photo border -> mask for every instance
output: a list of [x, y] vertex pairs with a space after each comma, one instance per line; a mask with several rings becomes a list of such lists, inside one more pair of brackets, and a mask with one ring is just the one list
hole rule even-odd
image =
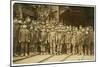
[[[51, 2], [47, 2], [33, 1], [27, 1], [23, 0], [25, 1], [19, 0], [10, 0], [10, 66], [31, 66], [42, 65], [46, 65], [59, 64], [64, 64], [73, 63], [77, 63], [90, 62], [96, 62], [96, 5], [92, 5], [82, 4], [73, 4], [69, 3], [71, 4], [67, 3], [61, 3]], [[80, 61], [75, 61], [77, 62], [73, 61], [69, 62], [71, 61], [66, 62], [68, 61], [56, 62], [43, 63], [39, 63], [25, 64], [13, 64], [13, 58], [12, 60], [13, 56], [13, 37], [12, 39], [13, 35], [13, 22], [12, 24], [13, 20], [13, 3], [12, 5], [13, 2], [20, 3], [27, 3], [40, 4], [45, 4], [49, 5], [47, 4], [54, 5], [63, 5], [68, 6], [66, 5], [71, 6], [75, 6], [88, 7], [93, 7], [94, 9], [94, 60], [92, 61], [93, 60], [89, 61], [84, 61], [86, 60]]]

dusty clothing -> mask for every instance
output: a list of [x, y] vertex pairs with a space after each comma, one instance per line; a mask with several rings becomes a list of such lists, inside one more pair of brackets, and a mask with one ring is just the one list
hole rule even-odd
[[56, 45], [55, 42], [56, 40], [55, 33], [56, 35], [55, 31], [51, 31], [49, 34], [49, 38], [50, 48], [50, 54], [55, 54], [56, 52], [56, 48], [55, 50]]
[[66, 50], [67, 48], [66, 53], [68, 54], [72, 52], [72, 36], [71, 32], [67, 31], [66, 30], [65, 38]]
[[73, 49], [72, 53], [75, 54], [77, 53], [77, 43], [76, 45], [77, 41], [76, 38], [77, 40], [77, 35], [76, 37], [77, 33], [73, 35], [72, 36], [72, 44], [73, 48], [72, 51]]
[[90, 32], [86, 35], [88, 36], [87, 39], [88, 43], [87, 41], [88, 52], [87, 50], [88, 54], [88, 55], [92, 55], [94, 51], [94, 47], [93, 49], [94, 45], [93, 43], [94, 43], [93, 39], [94, 41], [94, 36], [93, 31], [88, 31]]
[[62, 44], [64, 43], [63, 33], [60, 31], [59, 33], [59, 30], [56, 34], [56, 39], [57, 51], [58, 54], [61, 54], [62, 50], [61, 52], [62, 48]]
[[30, 42], [30, 31], [27, 29], [20, 29], [19, 32], [19, 39], [18, 37], [19, 41], [20, 42]]
[[13, 24], [13, 51], [14, 53], [12, 54], [17, 55], [19, 54], [19, 46], [18, 39], [20, 26], [17, 22]]
[[25, 54], [29, 55], [29, 49], [30, 37], [30, 31], [27, 29], [20, 29], [19, 32], [19, 36], [18, 40], [19, 38], [20, 48], [21, 46], [20, 50], [21, 54], [25, 55]]
[[80, 31], [78, 31], [77, 34], [77, 40], [78, 50], [78, 54], [81, 54], [79, 55], [83, 54], [83, 46], [84, 42], [83, 44], [84, 40], [84, 33]]
[[43, 55], [46, 51], [46, 44], [47, 38], [47, 34], [46, 30], [42, 30], [41, 32], [41, 36], [40, 41], [41, 39], [41, 46], [40, 44], [41, 49], [41, 53], [42, 51]]

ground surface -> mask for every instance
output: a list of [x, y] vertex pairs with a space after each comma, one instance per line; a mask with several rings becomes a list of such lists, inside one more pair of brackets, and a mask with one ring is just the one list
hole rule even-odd
[[70, 55], [63, 54], [61, 55], [36, 55], [25, 57], [14, 57], [13, 60], [14, 60], [13, 63], [16, 64], [24, 64], [35, 63], [39, 63], [52, 62], [57, 62], [68, 61], [66, 62], [75, 61], [85, 61], [83, 60], [92, 61], [95, 59], [94, 56], [88, 56], [80, 55], [76, 55], [68, 54]]

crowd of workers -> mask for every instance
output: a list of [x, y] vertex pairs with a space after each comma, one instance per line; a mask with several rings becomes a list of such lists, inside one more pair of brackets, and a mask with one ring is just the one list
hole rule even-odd
[[30, 55], [30, 53], [37, 55], [38, 54], [44, 54], [42, 55], [48, 54], [55, 55], [68, 54], [72, 54], [76, 55], [74, 54], [83, 55], [93, 55], [94, 53], [94, 31], [92, 26], [84, 26], [84, 27], [81, 25], [76, 26], [68, 25], [64, 25], [61, 23], [54, 24], [46, 23], [45, 23], [41, 21], [32, 20], [29, 18], [27, 18], [27, 20], [20, 19], [14, 18], [13, 23], [13, 52], [14, 56], [25, 56]]

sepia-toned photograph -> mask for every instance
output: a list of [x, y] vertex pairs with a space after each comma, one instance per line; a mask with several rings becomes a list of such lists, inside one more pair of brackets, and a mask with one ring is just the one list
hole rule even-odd
[[27, 65], [34, 64], [32, 65], [38, 64], [57, 63], [61, 63], [77, 62], [82, 62], [91, 61], [95, 61], [95, 6], [91, 5], [76, 5], [51, 3], [32, 2], [13, 2], [12, 0], [11, 5], [11, 28], [11, 51], [11, 63], [14, 65]]

